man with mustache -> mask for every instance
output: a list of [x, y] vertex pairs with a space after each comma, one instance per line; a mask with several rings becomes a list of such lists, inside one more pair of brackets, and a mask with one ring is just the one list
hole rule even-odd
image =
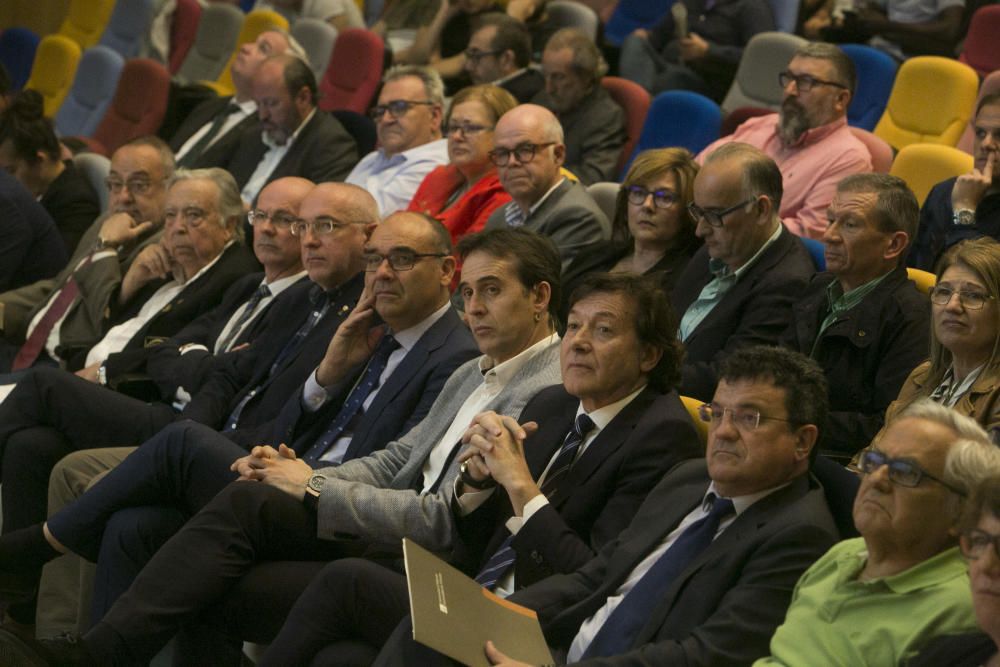
[[734, 133], [711, 144], [695, 158], [700, 163], [719, 146], [734, 141], [754, 145], [776, 161], [782, 173], [784, 188], [780, 216], [787, 229], [800, 236], [820, 239], [827, 226], [825, 215], [838, 182], [848, 175], [872, 171], [871, 156], [864, 144], [853, 135], [847, 124], [846, 114], [857, 81], [852, 61], [836, 46], [823, 43], [809, 43], [798, 50], [778, 79], [784, 88], [784, 97], [780, 112], [750, 119], [738, 127]]

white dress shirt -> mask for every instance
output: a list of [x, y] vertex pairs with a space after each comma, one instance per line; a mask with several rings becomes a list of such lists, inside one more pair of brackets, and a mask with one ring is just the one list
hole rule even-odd
[[[229, 113], [225, 121], [211, 141], [207, 144], [206, 149], [215, 143], [228, 132], [249, 116], [256, 113], [257, 107], [256, 102], [251, 99], [238, 104], [234, 99], [230, 104], [235, 104], [238, 109]], [[214, 118], [200, 128], [180, 147], [175, 156], [179, 162], [201, 139], [211, 128]]]
[[315, 107], [283, 144], [277, 144], [267, 132], [262, 132], [261, 140], [269, 149], [263, 156], [241, 192], [242, 199], [248, 204], [252, 203], [267, 182], [271, 174], [291, 148], [303, 128], [312, 118], [317, 111]]
[[357, 185], [368, 191], [376, 200], [380, 213], [384, 217], [399, 210], [406, 210], [417, 189], [427, 174], [436, 167], [449, 163], [446, 139], [438, 139], [388, 157], [381, 149], [369, 153], [358, 163], [345, 180], [346, 183]]

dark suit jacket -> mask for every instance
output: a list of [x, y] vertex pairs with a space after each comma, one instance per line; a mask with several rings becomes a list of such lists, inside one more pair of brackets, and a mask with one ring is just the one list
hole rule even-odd
[[[461, 321], [454, 309], [450, 309], [426, 331], [394, 370], [356, 424], [345, 460], [361, 457], [379, 449], [408, 431], [424, 418], [444, 384], [457, 367], [480, 353], [468, 329]], [[287, 403], [275, 423], [273, 443], [288, 443], [300, 454], [306, 451], [325, 431], [339, 411], [363, 369], [363, 364], [331, 391], [331, 397], [320, 410], [310, 413], [302, 409], [302, 391], [296, 392]]]
[[[815, 268], [811, 258], [799, 239], [783, 228], [780, 236], [757, 260], [684, 341], [685, 352], [680, 393], [706, 401], [710, 400], [715, 390], [719, 365], [726, 355], [739, 348], [757, 344], [777, 345], [792, 316], [792, 307], [805, 291]], [[709, 267], [707, 247], [702, 247], [693, 257], [680, 277], [673, 292], [672, 300], [677, 316], [681, 317], [713, 277]]]
[[0, 291], [17, 288], [45, 278], [54, 277], [64, 266], [68, 258], [68, 251], [52, 219], [48, 213], [20, 183], [4, 170], [0, 170]]
[[528, 67], [509, 79], [495, 84], [511, 93], [519, 103], [529, 103], [538, 93], [544, 89], [544, 78], [540, 71], [532, 67]]
[[[266, 183], [287, 176], [300, 176], [316, 183], [332, 181], [343, 181], [359, 159], [355, 142], [339, 121], [330, 114], [317, 109], [310, 121], [304, 126], [290, 148], [268, 177]], [[224, 167], [232, 174], [242, 190], [268, 149], [261, 139], [261, 130], [256, 126], [242, 133], [238, 146]]]
[[53, 182], [38, 201], [52, 218], [64, 241], [67, 252], [73, 252], [89, 227], [101, 214], [100, 201], [89, 181], [74, 165], [73, 161], [67, 160], [63, 171]]
[[[599, 83], [577, 106], [568, 111], [557, 114], [565, 134], [566, 155], [564, 167], [574, 174], [586, 185], [598, 182], [616, 180], [618, 163], [627, 138], [624, 111]], [[554, 110], [552, 99], [546, 91], [541, 91], [533, 101]]]
[[[244, 132], [252, 131], [257, 128], [258, 120], [256, 113], [252, 113], [215, 140], [202, 154], [192, 168], [226, 167], [240, 143], [240, 139]], [[232, 100], [232, 96], [208, 99], [197, 105], [187, 116], [169, 141], [170, 147], [175, 153], [201, 128], [207, 124], [211, 124], [217, 115], [224, 112]]]
[[[636, 638], [633, 650], [621, 656], [583, 660], [580, 665], [673, 665], [748, 664], [766, 653], [770, 637], [783, 619], [798, 577], [839, 538], [822, 491], [804, 476], [747, 508], [677, 577]], [[635, 568], [701, 501], [709, 483], [704, 460], [684, 462], [652, 490], [627, 529], [592, 560], [573, 574], [553, 576], [511, 596], [511, 600], [536, 610], [550, 645], [567, 649], [582, 623], [600, 608]]]
[[[515, 582], [520, 589], [555, 573], [570, 573], [587, 563], [603, 546], [614, 539], [627, 526], [648, 493], [670, 469], [683, 460], [703, 456], [703, 448], [687, 413], [675, 392], [662, 395], [647, 386], [598, 435], [577, 460], [549, 504], [534, 514], [520, 529], [511, 544], [517, 554]], [[518, 422], [537, 421], [540, 429], [525, 441], [525, 456], [533, 476], [538, 479], [571, 429], [580, 403], [579, 399], [567, 393], [561, 384], [540, 391], [526, 406]], [[472, 576], [484, 565], [510, 534], [503, 523], [514, 514], [507, 494], [500, 489], [486, 504], [459, 520], [460, 547], [455, 556]]]

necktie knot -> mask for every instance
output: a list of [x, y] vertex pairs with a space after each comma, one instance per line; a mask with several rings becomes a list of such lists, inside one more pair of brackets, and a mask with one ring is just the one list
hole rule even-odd
[[576, 418], [574, 425], [574, 431], [577, 436], [582, 439], [585, 439], [588, 433], [593, 430], [596, 426], [592, 419], [585, 413], [580, 413]]
[[713, 495], [711, 501], [711, 506], [708, 515], [710, 521], [720, 522], [729, 515], [735, 513], [735, 508], [731, 499]]

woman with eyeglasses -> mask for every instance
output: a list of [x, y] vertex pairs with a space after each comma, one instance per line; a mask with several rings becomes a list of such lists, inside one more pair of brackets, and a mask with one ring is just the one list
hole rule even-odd
[[481, 231], [492, 211], [511, 200], [500, 183], [496, 168], [490, 160], [490, 152], [494, 146], [494, 127], [501, 116], [518, 104], [515, 98], [504, 89], [491, 85], [480, 85], [462, 89], [453, 99], [444, 127], [446, 135], [450, 162], [431, 171], [418, 188], [407, 210], [428, 214], [441, 221], [450, 231], [453, 242], [470, 233]]
[[596, 272], [624, 272], [656, 275], [665, 291], [669, 294], [677, 278], [701, 243], [694, 233], [696, 222], [688, 212], [688, 205], [693, 199], [693, 184], [698, 168], [691, 153], [682, 148], [663, 148], [644, 151], [637, 156], [628, 171], [617, 196], [611, 242], [597, 244], [582, 251], [563, 277], [563, 301], [560, 314], [564, 320], [573, 288], [588, 274]]

